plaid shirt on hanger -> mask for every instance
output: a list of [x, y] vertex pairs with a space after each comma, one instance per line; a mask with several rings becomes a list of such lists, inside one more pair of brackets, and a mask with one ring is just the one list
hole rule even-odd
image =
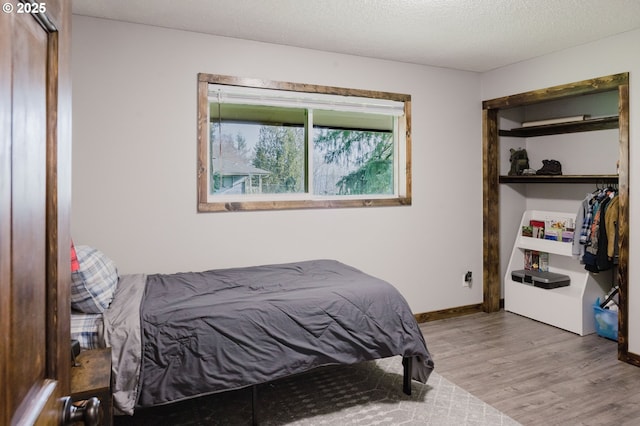
[[584, 219], [581, 227], [580, 236], [580, 244], [585, 245], [589, 244], [590, 236], [591, 224], [593, 219], [593, 215], [594, 205], [597, 201], [595, 197], [592, 197], [589, 201], [589, 207], [586, 211]]

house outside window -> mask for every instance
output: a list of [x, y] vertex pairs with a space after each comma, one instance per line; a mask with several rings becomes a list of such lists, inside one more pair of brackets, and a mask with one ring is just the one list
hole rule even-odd
[[411, 204], [410, 153], [410, 96], [391, 93], [266, 81], [205, 74], [200, 74], [198, 90], [198, 211], [268, 210], [275, 209], [359, 207], [406, 205]]

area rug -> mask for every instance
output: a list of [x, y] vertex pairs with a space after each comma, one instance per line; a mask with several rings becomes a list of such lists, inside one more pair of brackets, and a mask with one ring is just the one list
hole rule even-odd
[[[401, 356], [348, 366], [333, 366], [318, 368], [310, 372], [258, 386], [258, 417], [260, 425], [440, 425], [462, 426], [499, 425], [515, 426], [519, 423], [450, 382], [434, 371], [426, 385], [416, 382], [412, 382], [412, 396], [405, 395], [402, 391], [402, 370]], [[145, 410], [138, 410], [133, 417], [117, 416], [114, 422], [116, 426], [133, 425], [174, 425], [178, 426], [213, 425], [252, 425], [251, 389], [237, 391], [227, 392]]]

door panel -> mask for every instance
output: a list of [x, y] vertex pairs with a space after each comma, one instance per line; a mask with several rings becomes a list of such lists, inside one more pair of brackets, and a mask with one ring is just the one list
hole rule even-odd
[[4, 11], [0, 17], [0, 172], [0, 386], [0, 424], [59, 424], [61, 418], [62, 396], [69, 391], [70, 350], [69, 345], [69, 233], [68, 212], [70, 201], [70, 141], [68, 108], [59, 108], [61, 98], [68, 105], [68, 70], [66, 65], [69, 37], [60, 38], [59, 28], [68, 24], [70, 11], [68, 1], [49, 0], [45, 5], [50, 10], [41, 15], [16, 13], [17, 2], [4, 2], [13, 6], [13, 12]]
[[13, 384], [11, 405], [16, 407], [30, 390], [30, 386], [42, 381], [45, 375], [46, 321], [46, 187], [46, 81], [47, 35], [30, 15], [16, 15], [14, 22], [14, 34], [12, 128], [12, 147], [11, 246], [12, 288], [10, 364], [16, 366], [9, 371]]

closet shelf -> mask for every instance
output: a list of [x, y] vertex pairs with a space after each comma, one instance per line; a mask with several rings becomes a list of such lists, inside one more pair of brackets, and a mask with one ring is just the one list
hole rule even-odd
[[569, 242], [564, 242], [528, 237], [519, 235], [515, 242], [515, 246], [519, 248], [556, 254], [564, 256], [572, 256], [573, 243]]
[[618, 128], [618, 124], [619, 120], [618, 116], [610, 116], [606, 117], [598, 118], [575, 122], [559, 123], [539, 126], [525, 127], [508, 130], [499, 130], [499, 136], [524, 137], [532, 137], [559, 134], [583, 132], [597, 130], [613, 129]]
[[618, 182], [618, 174], [609, 174], [607, 175], [560, 175], [556, 176], [548, 175], [513, 176], [503, 175], [499, 176], [499, 183], [503, 184], [506, 183], [585, 183], [608, 184], [614, 184]]
[[[573, 254], [573, 243], [548, 240], [522, 236], [521, 231], [524, 226], [530, 225], [531, 220], [544, 220], [548, 218], [555, 218], [559, 220], [570, 219], [575, 223], [577, 214], [565, 212], [526, 210], [523, 214], [518, 228], [510, 258], [504, 277], [504, 310], [511, 312], [570, 331], [581, 336], [595, 332], [595, 325], [593, 313], [593, 302], [607, 292], [611, 286], [610, 275], [603, 273], [591, 275]], [[548, 267], [550, 272], [560, 273], [569, 277], [571, 285], [552, 289], [545, 289], [514, 280], [511, 272], [525, 269], [525, 250], [548, 252]]]

